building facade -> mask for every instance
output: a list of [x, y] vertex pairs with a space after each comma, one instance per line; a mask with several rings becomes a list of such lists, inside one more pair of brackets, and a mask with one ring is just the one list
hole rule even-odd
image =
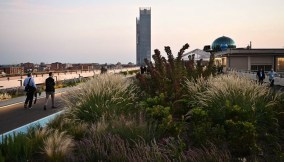
[[151, 61], [151, 8], [140, 8], [140, 13], [139, 18], [136, 18], [136, 64], [139, 66], [145, 65], [144, 59]]
[[227, 69], [246, 71], [257, 71], [262, 68], [265, 71], [269, 71], [272, 67], [275, 71], [280, 72], [284, 72], [284, 49], [258, 49], [242, 48], [237, 48], [235, 49], [228, 49], [225, 51], [218, 52], [215, 54], [216, 58], [216, 61], [222, 65]]
[[6, 67], [0, 67], [0, 75], [3, 71], [5, 74], [12, 75], [19, 74], [23, 74], [24, 72], [23, 67], [13, 66], [8, 66]]
[[24, 69], [25, 74], [26, 73], [35, 71], [34, 70], [34, 63], [26, 62], [28, 63], [23, 63], [22, 65]]
[[228, 70], [246, 71], [253, 72], [263, 69], [265, 71], [270, 71], [272, 67], [276, 72], [284, 73], [284, 48], [252, 48], [251, 41], [248, 46], [244, 48], [237, 48], [234, 40], [225, 36], [223, 36], [218, 38], [213, 42], [211, 47], [207, 45], [203, 48], [207, 51], [209, 51], [215, 55], [215, 65], [219, 67], [223, 67], [225, 71]]
[[63, 71], [64, 69], [64, 65], [63, 64], [59, 62], [54, 62], [56, 63], [51, 63], [51, 67], [50, 70], [55, 71]]

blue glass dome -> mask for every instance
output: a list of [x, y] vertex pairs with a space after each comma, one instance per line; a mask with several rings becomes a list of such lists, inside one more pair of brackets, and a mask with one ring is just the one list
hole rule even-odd
[[212, 44], [212, 49], [215, 51], [221, 51], [225, 50], [229, 48], [236, 48], [236, 44], [235, 44], [234, 40], [231, 39], [231, 38], [224, 36], [217, 38]]

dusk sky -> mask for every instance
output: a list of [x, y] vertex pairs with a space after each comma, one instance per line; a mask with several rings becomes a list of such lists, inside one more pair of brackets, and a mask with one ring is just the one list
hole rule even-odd
[[203, 45], [210, 45], [217, 38], [224, 35], [233, 39], [236, 43], [237, 47], [246, 47], [251, 40], [253, 48], [284, 48], [284, 0], [239, 0], [235, 1], [227, 0], [135, 0], [0, 0], [0, 64], [15, 64], [24, 62], [45, 63], [59, 62], [66, 63], [126, 63], [131, 62], [136, 63], [136, 19], [139, 15], [139, 7], [151, 7], [152, 47], [152, 54], [154, 49], [159, 49], [165, 55], [164, 50], [164, 46], [170, 46], [174, 54], [186, 43], [190, 43], [190, 48], [185, 52], [188, 52], [197, 48], [203, 49]]

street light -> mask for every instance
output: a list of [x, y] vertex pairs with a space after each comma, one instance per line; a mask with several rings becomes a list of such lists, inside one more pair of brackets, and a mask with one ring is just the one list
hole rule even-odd
[[56, 81], [57, 83], [57, 76], [54, 76]]
[[20, 82], [20, 86], [22, 86], [22, 80], [17, 80]]

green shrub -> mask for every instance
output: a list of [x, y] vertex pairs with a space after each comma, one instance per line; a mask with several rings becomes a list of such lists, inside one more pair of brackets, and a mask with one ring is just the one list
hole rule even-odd
[[157, 125], [157, 134], [156, 138], [160, 137], [160, 136], [164, 137], [171, 136], [177, 136], [180, 134], [184, 127], [183, 126], [184, 121], [180, 120], [174, 120], [172, 114], [172, 106], [166, 101], [165, 96], [162, 92], [159, 96], [151, 97], [149, 97], [143, 101], [140, 102], [140, 106], [145, 112], [146, 117], [148, 124], [153, 125]]
[[195, 81], [186, 81], [187, 93], [184, 98], [184, 101], [187, 101], [188, 107], [187, 121], [189, 125], [188, 135], [194, 139], [193, 143], [204, 145], [208, 141], [219, 143], [220, 146], [227, 146], [234, 157], [247, 157], [247, 159], [254, 159], [262, 153], [266, 159], [272, 160], [270, 156], [274, 156], [274, 161], [281, 148], [279, 148], [279, 125], [277, 119], [277, 113], [275, 109], [279, 103], [279, 95], [271, 93], [268, 88], [256, 84], [252, 81], [248, 79], [234, 75], [221, 75], [223, 76], [212, 77], [206, 80], [203, 77]]
[[140, 70], [132, 70], [128, 72], [130, 74], [128, 75], [138, 74]]
[[12, 135], [11, 135], [4, 137], [3, 136], [2, 142], [0, 145], [1, 154], [1, 158], [4, 159], [6, 160], [4, 161], [29, 161], [27, 160], [31, 159], [32, 153], [32, 149], [30, 144], [30, 140], [27, 138], [26, 134], [20, 133]]
[[147, 68], [148, 74], [137, 74], [136, 77], [139, 81], [140, 88], [148, 94], [152, 98], [160, 94], [164, 94], [166, 100], [171, 107], [171, 114], [175, 120], [182, 120], [182, 117], [188, 112], [184, 108], [183, 102], [177, 102], [181, 100], [184, 93], [184, 89], [183, 84], [188, 79], [195, 79], [201, 76], [206, 77], [206, 78], [215, 73], [213, 66], [214, 62], [214, 57], [212, 54], [208, 65], [206, 68], [202, 65], [200, 60], [196, 63], [193, 56], [187, 61], [183, 61], [183, 55], [185, 50], [189, 48], [189, 44], [185, 44], [178, 53], [176, 57], [172, 54], [170, 47], [166, 46], [165, 51], [167, 55], [167, 59], [161, 55], [161, 53], [158, 49], [154, 50], [153, 60], [155, 64], [146, 60], [145, 61]]
[[79, 140], [85, 137], [88, 132], [89, 125], [86, 123], [79, 121], [75, 121], [77, 120], [67, 118], [64, 114], [60, 115], [59, 115], [54, 119], [47, 124], [47, 128], [50, 129], [56, 129], [62, 132], [66, 132], [66, 134], [72, 136], [75, 140]]
[[125, 76], [128, 74], [128, 71], [122, 71], [119, 73]]

